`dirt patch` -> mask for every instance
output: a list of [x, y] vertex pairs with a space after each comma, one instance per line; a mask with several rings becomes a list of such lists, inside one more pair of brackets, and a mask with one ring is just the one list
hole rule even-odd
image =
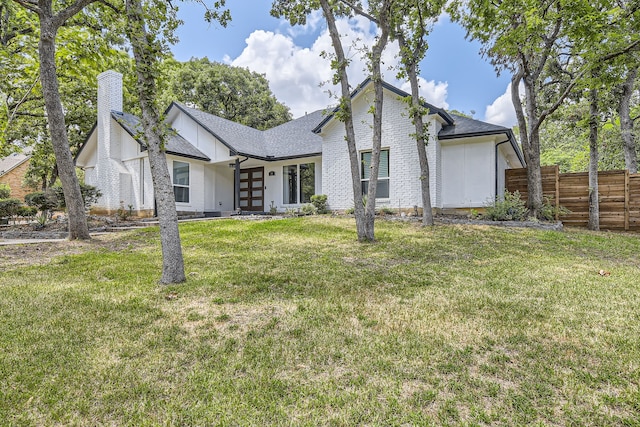
[[122, 238], [122, 233], [108, 233], [95, 236], [89, 241], [56, 241], [32, 243], [9, 245], [4, 245], [0, 246], [0, 271], [21, 266], [38, 265], [42, 265], [46, 264], [56, 257], [66, 255], [80, 254], [85, 252], [103, 249], [110, 251], [118, 251], [126, 249], [131, 249], [132, 245], [137, 245], [141, 247], [146, 244], [144, 241], [137, 240], [131, 241]]

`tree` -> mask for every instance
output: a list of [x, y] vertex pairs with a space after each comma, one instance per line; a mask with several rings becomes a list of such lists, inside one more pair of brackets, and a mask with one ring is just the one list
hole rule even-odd
[[[163, 32], [170, 40], [176, 24], [175, 11], [165, 2], [150, 2], [143, 7], [142, 0], [126, 0], [126, 21], [125, 30], [131, 45], [136, 66], [137, 86], [141, 112], [141, 121], [144, 135], [143, 139], [147, 148], [158, 215], [160, 230], [163, 265], [160, 283], [164, 284], [179, 283], [186, 281], [174, 194], [164, 149], [167, 130], [156, 105], [156, 81], [159, 59], [165, 50], [165, 46], [159, 33]], [[148, 31], [147, 20], [151, 21], [156, 32]]]
[[420, 166], [421, 194], [423, 210], [422, 224], [432, 226], [434, 222], [431, 203], [429, 173], [429, 167], [426, 146], [429, 139], [429, 129], [425, 127], [423, 118], [429, 111], [424, 107], [425, 101], [419, 96], [419, 85], [418, 81], [419, 63], [425, 57], [428, 46], [426, 38], [432, 25], [441, 13], [444, 5], [443, 0], [421, 2], [405, 1], [397, 2], [394, 12], [395, 26], [394, 36], [398, 41], [400, 49], [401, 65], [399, 76], [408, 78], [411, 86], [411, 92], [409, 112], [415, 127], [415, 135]]
[[206, 58], [195, 58], [183, 63], [170, 59], [165, 60], [162, 65], [167, 87], [159, 93], [161, 105], [167, 105], [172, 101], [176, 100], [223, 118], [261, 130], [266, 130], [291, 120], [291, 115], [288, 108], [277, 100], [269, 88], [269, 83], [265, 76], [242, 68], [210, 61]]
[[362, 195], [362, 188], [360, 176], [360, 160], [357, 152], [351, 100], [351, 91], [347, 71], [349, 63], [343, 48], [336, 22], [336, 16], [343, 16], [349, 13], [349, 8], [333, 1], [325, 0], [316, 1], [312, 0], [274, 0], [271, 14], [277, 17], [286, 17], [292, 25], [305, 24], [307, 15], [320, 7], [325, 18], [334, 50], [334, 56], [325, 52], [324, 55], [331, 58], [332, 67], [335, 71], [332, 82], [340, 85], [340, 98], [334, 116], [338, 120], [343, 122], [345, 127], [345, 139], [349, 155], [352, 189], [354, 197], [354, 213], [356, 224], [356, 230], [359, 241], [367, 241], [367, 234], [365, 223], [365, 213]]
[[[286, 16], [292, 25], [305, 23], [307, 14], [320, 7], [325, 18], [334, 50], [334, 54], [323, 53], [326, 57], [330, 58], [332, 67], [335, 71], [332, 83], [340, 84], [341, 94], [334, 117], [344, 123], [350, 164], [354, 199], [354, 211], [358, 240], [362, 242], [375, 240], [375, 195], [377, 190], [382, 131], [383, 83], [381, 69], [381, 57], [389, 39], [390, 29], [390, 16], [393, 0], [383, 0], [369, 3], [369, 10], [365, 11], [360, 4], [342, 0], [298, 1], [277, 0], [273, 2], [272, 13], [276, 17]], [[372, 48], [365, 52], [374, 88], [374, 101], [370, 111], [373, 116], [373, 131], [369, 178], [366, 194], [369, 196], [365, 207], [362, 196], [362, 187], [360, 175], [361, 165], [356, 146], [351, 101], [351, 91], [347, 71], [349, 62], [346, 57], [335, 19], [340, 16], [348, 16], [358, 13], [377, 23], [380, 31]]]
[[634, 121], [640, 117], [631, 118], [631, 103], [638, 72], [640, 65], [636, 63], [628, 67], [626, 77], [619, 87], [620, 95], [617, 111], [619, 115], [620, 123], [620, 127], [624, 151], [625, 165], [630, 173], [638, 173], [636, 145], [636, 136], [634, 130]]
[[[0, 0], [4, 2], [5, 12], [0, 20], [0, 64], [7, 72], [4, 79], [0, 80], [0, 91], [6, 95], [2, 99], [4, 106], [0, 111], [0, 153], [28, 150], [32, 156], [26, 177], [31, 187], [44, 189], [54, 184], [57, 178], [56, 160], [51, 143], [39, 74], [38, 55], [38, 28], [24, 9], [6, 0]], [[130, 67], [131, 61], [126, 52], [111, 47], [109, 41], [100, 30], [103, 26], [100, 13], [89, 14], [84, 10], [59, 29], [56, 38], [56, 72], [59, 82], [60, 99], [65, 113], [65, 124], [72, 156], [76, 153], [95, 123], [96, 111], [96, 76], [106, 68], [119, 70], [128, 75], [126, 71]], [[8, 22], [13, 25], [3, 25], [2, 22]], [[19, 32], [12, 28], [23, 28]]]
[[[529, 197], [528, 206], [532, 215], [538, 216], [542, 205], [542, 186], [540, 170], [540, 129], [545, 120], [562, 105], [578, 83], [588, 76], [596, 61], [594, 57], [581, 57], [582, 52], [576, 51], [576, 47], [584, 48], [588, 42], [594, 48], [593, 41], [598, 31], [604, 31], [607, 23], [612, 26], [605, 33], [614, 37], [607, 42], [608, 47], [617, 46], [596, 59], [601, 64], [638, 47], [637, 28], [628, 25], [623, 32], [618, 24], [637, 12], [631, 8], [628, 12], [606, 2], [596, 6], [587, 1], [572, 2], [561, 0], [549, 3], [544, 3], [532, 0], [504, 0], [500, 2], [488, 2], [481, 0], [473, 0], [467, 3], [455, 1], [451, 9], [452, 15], [466, 28], [468, 36], [483, 43], [482, 53], [490, 58], [498, 73], [506, 70], [512, 72], [511, 87], [511, 97], [517, 116], [520, 138], [527, 165], [528, 191]], [[521, 94], [520, 84], [524, 88], [524, 98]], [[620, 18], [615, 23], [612, 17]]]
[[360, 240], [375, 241], [375, 201], [377, 192], [382, 136], [382, 120], [384, 93], [381, 68], [382, 54], [388, 42], [391, 31], [392, 21], [392, 10], [393, 0], [382, 0], [378, 2], [369, 2], [369, 11], [365, 11], [357, 4], [346, 1], [341, 2], [351, 8], [356, 13], [367, 18], [378, 26], [379, 32], [374, 43], [369, 52], [365, 52], [368, 59], [368, 66], [374, 88], [374, 98], [372, 111], [373, 119], [373, 125], [372, 146], [368, 186], [367, 191], [368, 198], [364, 214], [364, 236]]
[[68, 216], [69, 240], [79, 239], [86, 240], [90, 239], [80, 187], [69, 145], [68, 135], [65, 124], [65, 116], [60, 97], [59, 84], [56, 72], [55, 54], [56, 50], [56, 36], [60, 28], [70, 19], [95, 0], [76, 0], [68, 5], [54, 5], [52, 0], [13, 0], [18, 4], [39, 17], [39, 43], [38, 52], [40, 79], [53, 149], [56, 159], [57, 169], [64, 192]]

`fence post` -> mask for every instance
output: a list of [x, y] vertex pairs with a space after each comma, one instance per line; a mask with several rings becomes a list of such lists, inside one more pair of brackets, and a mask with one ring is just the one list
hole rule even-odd
[[625, 231], [629, 231], [629, 211], [630, 203], [629, 196], [630, 198], [629, 183], [629, 170], [625, 168], [624, 183], [625, 181], [624, 188], [624, 198], [625, 196], [624, 205], [624, 227]]

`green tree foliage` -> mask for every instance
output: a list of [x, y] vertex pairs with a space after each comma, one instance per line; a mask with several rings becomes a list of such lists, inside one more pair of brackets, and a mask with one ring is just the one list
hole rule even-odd
[[[530, 0], [506, 0], [499, 2], [489, 2], [481, 0], [472, 0], [468, 2], [457, 1], [451, 4], [453, 16], [463, 24], [470, 37], [482, 43], [482, 53], [492, 61], [498, 73], [507, 71], [512, 73], [511, 95], [516, 112], [521, 142], [527, 163], [529, 200], [528, 205], [533, 215], [537, 215], [543, 203], [540, 167], [540, 129], [545, 120], [559, 108], [573, 92], [597, 89], [587, 81], [604, 73], [611, 61], [637, 48], [639, 41], [637, 23], [638, 9], [624, 2], [603, 1], [597, 3], [584, 0], [577, 1], [561, 0], [549, 3]], [[603, 72], [599, 74], [594, 67], [601, 67]], [[520, 84], [525, 89], [522, 97]]]
[[[29, 183], [44, 188], [52, 186], [58, 176], [45, 112], [39, 68], [38, 47], [39, 30], [36, 18], [9, 0], [0, 0], [0, 68], [7, 71], [5, 78], [0, 79], [0, 154], [28, 150], [33, 155], [26, 175]], [[104, 36], [97, 12], [89, 7], [59, 29], [56, 39], [56, 67], [59, 85], [60, 98], [65, 114], [65, 125], [72, 154], [76, 153], [95, 123], [97, 106], [97, 75], [107, 69], [114, 69], [130, 75], [131, 60], [125, 51], [111, 47], [111, 39]], [[130, 96], [132, 91], [127, 89], [129, 102], [135, 102], [135, 96]]]
[[210, 61], [206, 58], [195, 58], [183, 63], [168, 58], [161, 67], [163, 72], [164, 88], [160, 86], [159, 105], [168, 105], [172, 101], [178, 101], [215, 115], [261, 130], [268, 129], [291, 120], [291, 115], [288, 108], [277, 100], [269, 88], [269, 84], [265, 76], [247, 69]]
[[[582, 103], [568, 103], [553, 114], [541, 127], [541, 162], [542, 166], [558, 165], [561, 173], [576, 172], [583, 172], [588, 170], [589, 162], [588, 123], [584, 123], [583, 119], [588, 113], [588, 105]], [[626, 168], [620, 128], [620, 118], [616, 115], [604, 117], [600, 131], [599, 144], [599, 157], [598, 170], [618, 170]]]

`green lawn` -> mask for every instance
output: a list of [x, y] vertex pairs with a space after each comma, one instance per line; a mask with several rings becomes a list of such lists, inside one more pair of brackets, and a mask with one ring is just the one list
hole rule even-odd
[[403, 426], [408, 425], [611, 425], [640, 426], [640, 244], [639, 235], [444, 225], [423, 229], [413, 224], [378, 221], [376, 244], [357, 244], [353, 219], [314, 217], [267, 221], [218, 220], [181, 225], [188, 283], [167, 288], [157, 284], [161, 264], [157, 228], [119, 235], [116, 252], [93, 243], [83, 254], [60, 256], [45, 264], [15, 267], [5, 260], [0, 266], [0, 426], [9, 425], [337, 425]]

